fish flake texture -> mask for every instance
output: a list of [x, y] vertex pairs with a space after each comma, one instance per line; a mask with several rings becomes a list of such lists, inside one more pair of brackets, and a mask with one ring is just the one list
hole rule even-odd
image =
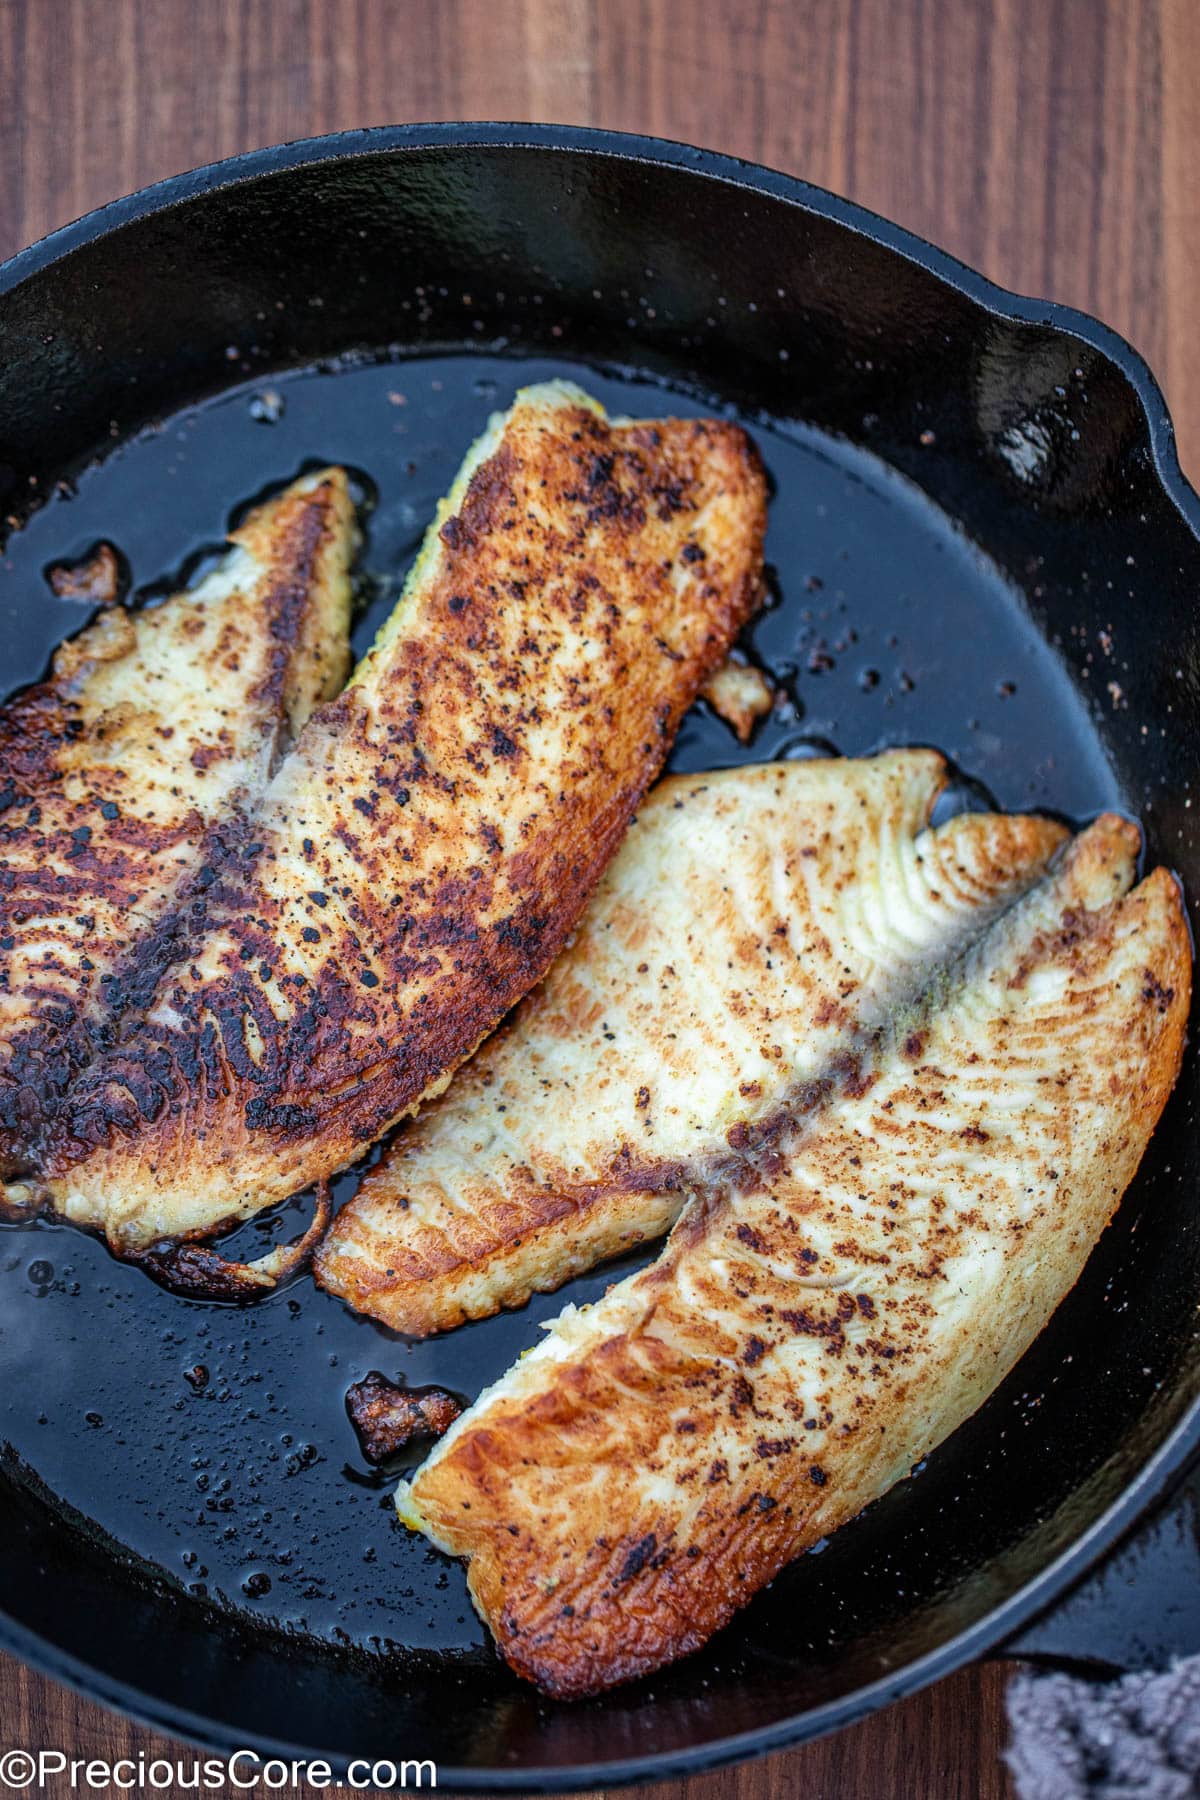
[[757, 454], [739, 427], [707, 420], [613, 422], [577, 388], [554, 382], [523, 392], [477, 444], [431, 529], [400, 603], [342, 696], [316, 713], [275, 779], [256, 818], [253, 851], [208, 892], [205, 922], [182, 964], [161, 983], [132, 1042], [87, 1073], [48, 1140], [42, 1174], [51, 1205], [131, 1252], [158, 1239], [196, 1236], [276, 1202], [343, 1167], [434, 1091], [543, 973], [569, 934], [669, 748], [681, 716], [758, 600], [766, 486]]
[[230, 536], [230, 550], [198, 584], [154, 607], [112, 607], [56, 652], [49, 677], [0, 708], [0, 1174], [26, 1167], [38, 1131], [70, 1080], [171, 945], [170, 931], [156, 932], [221, 848], [211, 835], [251, 813], [283, 752], [317, 704], [337, 693], [349, 669], [350, 566], [356, 542], [354, 511], [343, 470], [327, 469], [302, 478], [251, 512]]
[[569, 945], [542, 984], [437, 1100], [400, 1133], [335, 1220], [316, 1257], [317, 1279], [349, 1304], [399, 1331], [422, 1336], [514, 1305], [669, 1229], [695, 1183], [709, 1185], [797, 1110], [817, 1104], [831, 1070], [860, 1053], [862, 1030], [1038, 874], [1067, 834], [1053, 820], [965, 813], [930, 831], [929, 813], [948, 776], [935, 751], [904, 750], [864, 759], [787, 762], [667, 779], [650, 795]]
[[578, 1697], [649, 1672], [698, 1648], [793, 1558], [877, 1499], [976, 1410], [1023, 1354], [1073, 1284], [1131, 1180], [1178, 1071], [1190, 995], [1190, 947], [1178, 884], [1161, 868], [1132, 891], [1139, 834], [1125, 821], [1107, 815], [1076, 839], [1048, 873], [875, 1034], [870, 1050], [766, 1161], [749, 1156], [745, 1178], [698, 1186], [658, 1261], [581, 1313], [568, 1308], [538, 1347], [462, 1416], [398, 1500], [402, 1518], [469, 1563], [471, 1594], [511, 1666], [550, 1694]]

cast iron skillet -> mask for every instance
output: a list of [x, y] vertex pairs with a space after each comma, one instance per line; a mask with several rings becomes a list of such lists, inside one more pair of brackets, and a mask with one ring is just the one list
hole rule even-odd
[[[623, 411], [728, 409], [753, 429], [776, 483], [770, 542], [775, 603], [747, 635], [785, 695], [749, 753], [699, 709], [679, 737], [675, 767], [930, 741], [963, 770], [950, 802], [1052, 807], [1078, 819], [1117, 803], [1146, 822], [1149, 858], [1171, 862], [1200, 896], [1200, 840], [1191, 803], [1200, 765], [1200, 503], [1180, 475], [1162, 396], [1130, 348], [1089, 318], [1005, 294], [907, 234], [798, 181], [676, 145], [550, 127], [433, 126], [357, 133], [258, 153], [162, 184], [69, 227], [0, 269], [0, 459], [11, 526], [0, 574], [0, 645], [5, 687], [31, 680], [79, 615], [48, 596], [43, 565], [113, 536], [148, 593], [219, 540], [231, 512], [314, 457], [351, 463], [370, 511], [361, 635], [369, 635], [469, 439], [520, 380], [566, 365]], [[577, 1788], [701, 1767], [829, 1730], [999, 1645], [1112, 1664], [1200, 1646], [1198, 1561], [1188, 1495], [1065, 1603], [1062, 1596], [1176, 1485], [1200, 1436], [1195, 1114], [1200, 1068], [1191, 1056], [1140, 1175], [1077, 1289], [1008, 1383], [914, 1478], [785, 1575], [700, 1657], [597, 1702], [546, 1704], [502, 1669], [470, 1610], [460, 1569], [401, 1533], [384, 1484], [362, 1462], [342, 1409], [345, 1386], [371, 1368], [474, 1393], [534, 1337], [559, 1298], [420, 1347], [386, 1336], [301, 1281], [253, 1309], [174, 1300], [79, 1233], [44, 1225], [0, 1233], [0, 1642], [50, 1673], [185, 1738], [330, 1757], [436, 1757], [444, 1787]], [[293, 1228], [288, 1213], [240, 1234], [245, 1245]], [[576, 1299], [603, 1290], [606, 1272], [575, 1286]]]

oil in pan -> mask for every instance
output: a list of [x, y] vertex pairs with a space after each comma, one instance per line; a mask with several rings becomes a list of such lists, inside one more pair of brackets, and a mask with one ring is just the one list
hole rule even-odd
[[[395, 1476], [364, 1461], [344, 1407], [345, 1390], [372, 1370], [471, 1397], [501, 1372], [566, 1301], [594, 1299], [627, 1264], [605, 1268], [525, 1308], [428, 1343], [409, 1343], [351, 1315], [304, 1277], [249, 1309], [177, 1300], [71, 1228], [43, 1223], [0, 1231], [0, 1435], [22, 1467], [73, 1512], [192, 1594], [336, 1644], [469, 1650], [485, 1644], [460, 1568], [402, 1530], [390, 1501]], [[934, 744], [963, 772], [945, 804], [1048, 808], [1080, 819], [1122, 800], [1085, 709], [1011, 587], [918, 489], [866, 454], [832, 438], [748, 417], [772, 479], [768, 605], [748, 630], [743, 648], [769, 672], [778, 700], [747, 748], [702, 704], [685, 719], [669, 767], [686, 772], [775, 757], [868, 752], [886, 745]], [[84, 622], [78, 603], [53, 597], [43, 572], [105, 539], [116, 543], [147, 598], [206, 559], [233, 513], [310, 462], [342, 462], [358, 474], [366, 524], [356, 651], [364, 650], [392, 603], [438, 499], [491, 410], [507, 405], [517, 385], [556, 375], [578, 380], [617, 414], [709, 413], [710, 399], [571, 364], [462, 355], [278, 374], [163, 421], [63, 487], [9, 542], [0, 572], [0, 630], [7, 690], [38, 678], [57, 642]], [[242, 1228], [225, 1246], [251, 1256], [296, 1229], [300, 1211], [292, 1207]], [[352, 1175], [336, 1184], [338, 1202], [354, 1189]]]

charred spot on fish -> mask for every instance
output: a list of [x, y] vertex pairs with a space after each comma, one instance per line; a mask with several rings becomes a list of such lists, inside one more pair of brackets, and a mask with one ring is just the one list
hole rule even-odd
[[649, 1533], [634, 1544], [627, 1554], [624, 1562], [614, 1581], [614, 1586], [623, 1584], [633, 1579], [654, 1559], [657, 1548], [657, 1539], [655, 1533]]
[[192, 766], [199, 772], [204, 773], [214, 764], [229, 757], [232, 752], [228, 744], [199, 745], [192, 751], [190, 759]]
[[[127, 1255], [124, 1260], [140, 1268], [164, 1289], [181, 1298], [246, 1305], [260, 1301], [274, 1290], [274, 1284], [255, 1280], [252, 1272], [244, 1265], [230, 1260], [204, 1244], [185, 1243], [167, 1246], [159, 1246]], [[188, 1381], [199, 1390], [207, 1382], [207, 1371], [197, 1364], [195, 1370], [186, 1372]]]
[[1144, 971], [1145, 981], [1142, 994], [1143, 1000], [1155, 1006], [1159, 1014], [1165, 1014], [1175, 997], [1175, 990], [1160, 983], [1150, 970]]
[[795, 1334], [828, 1339], [834, 1347], [844, 1342], [844, 1327], [839, 1319], [819, 1316], [803, 1308], [789, 1308], [780, 1311], [779, 1317]]
[[738, 1374], [733, 1377], [730, 1388], [730, 1410], [733, 1417], [737, 1418], [743, 1410], [754, 1411], [754, 1388], [745, 1376]]
[[493, 928], [496, 937], [500, 944], [525, 956], [535, 956], [538, 952], [542, 936], [547, 926], [547, 920], [531, 916], [520, 922], [514, 915], [496, 922]]
[[244, 1110], [245, 1123], [250, 1130], [274, 1131], [282, 1134], [303, 1133], [317, 1129], [318, 1115], [314, 1109], [291, 1103], [274, 1103], [258, 1097], [248, 1101]]
[[843, 1090], [848, 1098], [855, 1099], [863, 1097], [877, 1081], [877, 1074], [863, 1058], [844, 1050], [831, 1058], [831, 1068], [842, 1084]]

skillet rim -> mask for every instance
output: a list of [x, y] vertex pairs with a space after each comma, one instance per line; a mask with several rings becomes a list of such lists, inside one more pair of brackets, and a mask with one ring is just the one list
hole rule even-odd
[[[355, 128], [251, 150], [152, 183], [60, 227], [0, 264], [0, 301], [29, 278], [136, 221], [218, 191], [294, 169], [346, 160], [391, 157], [406, 151], [474, 148], [565, 152], [690, 171], [701, 179], [744, 188], [826, 219], [921, 268], [990, 317], [1048, 328], [1095, 348], [1118, 369], [1137, 398], [1145, 422], [1156, 479], [1194, 539], [1200, 567], [1200, 496], [1180, 468], [1174, 424], [1162, 390], [1144, 358], [1123, 336], [1082, 310], [1008, 290], [910, 230], [819, 186], [752, 161], [650, 135], [576, 126], [491, 121], [419, 123]], [[682, 1750], [600, 1762], [533, 1768], [438, 1765], [438, 1787], [451, 1792], [564, 1792], [697, 1773], [778, 1751], [842, 1728], [1002, 1647], [1081, 1579], [1169, 1492], [1200, 1445], [1200, 1395], [1187, 1404], [1171, 1429], [1106, 1510], [1063, 1551], [983, 1617], [922, 1656], [841, 1698], [759, 1727]], [[0, 1648], [73, 1689], [167, 1735], [225, 1754], [246, 1746], [244, 1737], [206, 1716], [158, 1699], [69, 1654], [0, 1609]], [[269, 1756], [328, 1762], [344, 1775], [347, 1759], [280, 1740], [256, 1737], [257, 1748]]]

